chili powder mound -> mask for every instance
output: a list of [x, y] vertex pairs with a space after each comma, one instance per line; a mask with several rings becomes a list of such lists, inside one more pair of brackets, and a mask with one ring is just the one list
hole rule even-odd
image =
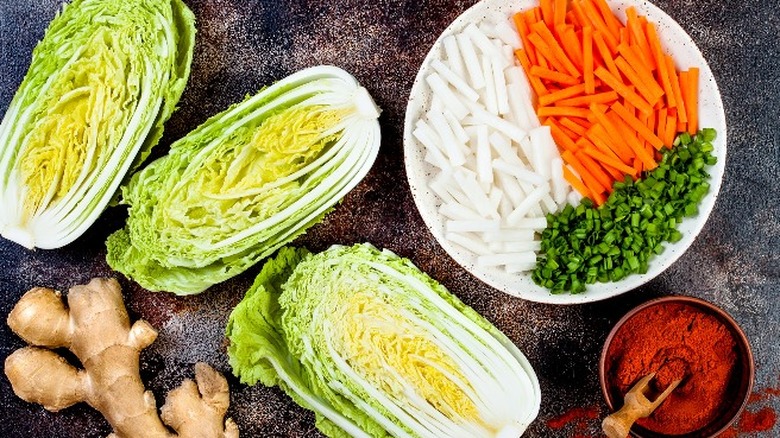
[[651, 390], [658, 394], [676, 379], [682, 379], [681, 383], [650, 417], [638, 420], [637, 424], [654, 432], [673, 435], [693, 432], [704, 427], [717, 418], [729, 404], [729, 385], [735, 373], [737, 355], [736, 342], [731, 332], [720, 320], [692, 305], [672, 303], [649, 306], [627, 320], [616, 333], [608, 350], [606, 361], [607, 382], [611, 391], [622, 396], [643, 376], [655, 371], [656, 375], [651, 384]]

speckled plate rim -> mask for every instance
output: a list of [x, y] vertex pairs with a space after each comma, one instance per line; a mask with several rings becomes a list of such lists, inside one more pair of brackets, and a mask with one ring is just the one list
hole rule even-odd
[[477, 267], [475, 255], [444, 239], [444, 218], [436, 211], [441, 202], [426, 185], [437, 170], [424, 161], [424, 149], [412, 136], [414, 124], [430, 103], [430, 93], [423, 78], [431, 71], [430, 63], [443, 57], [442, 39], [466, 27], [469, 23], [482, 21], [485, 17], [525, 10], [538, 4], [538, 0], [482, 0], [464, 12], [451, 23], [435, 42], [423, 62], [413, 84], [408, 103], [404, 123], [404, 159], [408, 182], [416, 205], [427, 227], [444, 250], [460, 265], [474, 276], [494, 288], [513, 296], [536, 302], [552, 304], [579, 304], [603, 300], [639, 287], [659, 275], [676, 261], [691, 245], [704, 226], [716, 202], [725, 170], [727, 134], [725, 114], [719, 90], [712, 73], [700, 50], [680, 25], [655, 5], [643, 0], [606, 0], [612, 8], [625, 23], [625, 10], [631, 6], [657, 25], [663, 48], [673, 56], [678, 68], [700, 67], [699, 98], [700, 103], [699, 126], [715, 128], [718, 135], [713, 144], [718, 162], [709, 169], [711, 190], [700, 204], [698, 216], [685, 219], [679, 228], [684, 238], [673, 244], [667, 243], [665, 251], [651, 260], [649, 270], [646, 274], [630, 276], [618, 282], [593, 284], [582, 294], [554, 294], [532, 282], [530, 274], [508, 274], [496, 268], [486, 269]]

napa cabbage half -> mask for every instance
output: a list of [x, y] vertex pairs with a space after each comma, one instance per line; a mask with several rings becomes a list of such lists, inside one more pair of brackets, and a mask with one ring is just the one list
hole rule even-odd
[[107, 259], [111, 267], [127, 275], [149, 290], [187, 294], [196, 293], [240, 273], [292, 240], [318, 221], [365, 176], [377, 156], [380, 138], [377, 108], [368, 94], [351, 75], [335, 67], [320, 66], [303, 70], [280, 81], [212, 118], [172, 145], [169, 155], [158, 159], [136, 174], [123, 190], [124, 202], [130, 206], [126, 227], [109, 237]]
[[504, 334], [411, 263], [386, 250], [381, 252], [367, 243], [350, 247], [335, 246], [314, 256], [304, 249], [282, 248], [274, 259], [267, 261], [246, 296], [231, 313], [227, 327], [229, 362], [242, 383], [282, 387], [298, 404], [315, 412], [317, 427], [329, 437], [379, 437], [472, 438], [489, 437], [512, 438], [520, 436], [538, 413], [540, 400], [539, 382], [526, 358]]
[[143, 160], [162, 135], [163, 125], [174, 110], [189, 76], [195, 33], [193, 13], [179, 0], [74, 0], [52, 21], [33, 53], [31, 64], [0, 125], [0, 235], [29, 248], [56, 248], [68, 244], [83, 234], [105, 208], [128, 172]]

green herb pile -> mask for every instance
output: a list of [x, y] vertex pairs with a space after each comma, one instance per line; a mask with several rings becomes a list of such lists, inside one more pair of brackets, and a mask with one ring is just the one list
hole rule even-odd
[[629, 175], [621, 182], [615, 183], [613, 192], [605, 204], [597, 209], [588, 198], [576, 207], [569, 205], [560, 212], [547, 215], [548, 225], [542, 234], [541, 250], [532, 277], [536, 283], [556, 293], [580, 293], [585, 291], [587, 284], [620, 280], [630, 274], [647, 272], [649, 261], [654, 254], [660, 254], [664, 249], [663, 242], [677, 242], [683, 236], [677, 229], [683, 218], [697, 215], [699, 203], [709, 191], [707, 167], [716, 163], [716, 157], [712, 155], [715, 130], [708, 127], [692, 137], [685, 132], [676, 138], [674, 148], [665, 151], [660, 165], [640, 180], [633, 181]]

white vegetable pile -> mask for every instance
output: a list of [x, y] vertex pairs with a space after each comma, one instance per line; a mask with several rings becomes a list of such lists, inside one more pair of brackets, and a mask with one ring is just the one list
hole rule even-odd
[[430, 73], [424, 78], [431, 91], [430, 105], [415, 125], [413, 136], [425, 149], [425, 160], [440, 170], [429, 180], [429, 188], [442, 200], [438, 210], [444, 218], [444, 235], [447, 240], [475, 254], [477, 267], [505, 269], [509, 274], [533, 270], [540, 244], [535, 235], [546, 227], [546, 214], [557, 210], [568, 202], [579, 203], [579, 196], [562, 177], [562, 162], [548, 126], [541, 126], [532, 104], [532, 93], [524, 71], [515, 61], [513, 47], [520, 47], [521, 42], [512, 24], [503, 16], [498, 20], [486, 20], [478, 26], [472, 23], [461, 32], [445, 36], [442, 41], [444, 55], [430, 63]]

